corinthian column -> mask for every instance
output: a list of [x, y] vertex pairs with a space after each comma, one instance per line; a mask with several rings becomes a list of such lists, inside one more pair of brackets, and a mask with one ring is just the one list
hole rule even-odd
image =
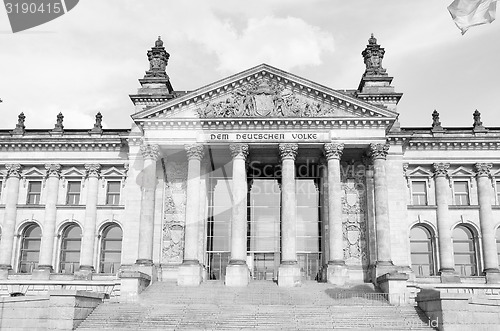
[[96, 234], [97, 203], [98, 199], [98, 186], [101, 166], [98, 164], [85, 164], [87, 183], [87, 194], [82, 244], [80, 258], [80, 270], [79, 274], [81, 278], [89, 278], [90, 274], [95, 271], [94, 268], [94, 249]]
[[139, 241], [138, 258], [135, 263], [138, 264], [148, 266], [152, 266], [154, 225], [155, 199], [155, 193], [157, 181], [156, 174], [156, 165], [159, 155], [159, 145], [143, 144], [140, 148], [143, 157], [142, 184], [140, 222]]
[[61, 168], [61, 164], [46, 164], [45, 166], [47, 173], [47, 179], [45, 184], [46, 190], [45, 189], [46, 194], [44, 224], [41, 241], [39, 265], [37, 269], [45, 274], [49, 273], [54, 269], [52, 264], [54, 249], [54, 240], [56, 236], [55, 230], [56, 220], [56, 209], [59, 187], [59, 183]]
[[490, 169], [492, 168], [492, 164], [484, 163], [478, 163], [475, 165], [476, 171], [479, 208], [479, 218], [483, 245], [484, 267], [484, 272], [488, 283], [496, 283], [500, 282], [500, 272], [498, 266], [498, 255], [495, 234], [494, 223], [494, 219], [491, 205], [492, 191], [490, 176]]
[[438, 239], [440, 263], [439, 274], [440, 272], [442, 282], [459, 282], [460, 280], [454, 269], [454, 261], [452, 237], [452, 233], [448, 207], [449, 203], [449, 193], [450, 191], [448, 177], [448, 169], [451, 164], [445, 163], [433, 163], [434, 170], [435, 192], [437, 209], [436, 213], [438, 234]]
[[226, 269], [225, 285], [230, 286], [247, 286], [249, 281], [249, 270], [246, 262], [247, 242], [246, 238], [247, 232], [247, 184], [245, 160], [248, 155], [248, 144], [230, 144], [230, 149], [233, 160], [232, 190], [233, 198], [231, 229], [231, 258], [229, 264]]
[[4, 222], [2, 230], [2, 237], [0, 241], [0, 278], [6, 278], [9, 270], [13, 269], [11, 263], [12, 259], [13, 245], [15, 228], [17, 211], [17, 206], [19, 190], [20, 172], [22, 168], [20, 164], [6, 164], [5, 166], [7, 171], [6, 192], [6, 198]]
[[376, 273], [377, 277], [387, 272], [389, 272], [393, 264], [391, 257], [391, 242], [390, 225], [388, 209], [389, 204], [388, 197], [386, 171], [386, 158], [390, 145], [388, 144], [377, 144], [371, 143], [369, 152], [373, 165], [375, 212], [376, 241], [377, 251], [377, 260], [376, 265], [377, 269]]
[[329, 251], [329, 258], [327, 269], [327, 281], [332, 284], [341, 285], [345, 283], [347, 276], [347, 269], [345, 265], [343, 247], [342, 209], [342, 200], [340, 160], [343, 152], [344, 147], [344, 143], [328, 143], [324, 145], [324, 150], [327, 161], [328, 173], [327, 177], [328, 185], [328, 205]]
[[200, 284], [202, 280], [202, 268], [198, 259], [198, 245], [200, 244], [198, 240], [198, 235], [200, 219], [200, 190], [201, 160], [204, 155], [204, 146], [197, 144], [185, 145], [188, 159], [188, 167], [187, 190], [185, 230], [185, 242], [183, 263], [179, 268], [178, 281], [178, 285], [183, 286], [196, 286]]
[[279, 144], [279, 150], [282, 163], [282, 180], [281, 225], [282, 246], [281, 259], [281, 263], [278, 272], [278, 285], [282, 287], [286, 287], [301, 286], [300, 268], [297, 263], [296, 244], [296, 200], [295, 165], [295, 160], [298, 149], [298, 144], [288, 143]]

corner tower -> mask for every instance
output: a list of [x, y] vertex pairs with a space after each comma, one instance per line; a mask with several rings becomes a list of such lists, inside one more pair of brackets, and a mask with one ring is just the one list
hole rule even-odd
[[148, 60], [150, 64], [150, 68], [146, 72], [143, 78], [138, 80], [142, 86], [138, 89], [137, 94], [130, 95], [130, 97], [135, 106], [135, 113], [157, 105], [163, 103], [169, 99], [174, 98], [174, 92], [169, 77], [166, 72], [166, 68], [170, 54], [166, 51], [160, 36], [154, 45], [147, 53]]
[[368, 41], [368, 44], [362, 54], [366, 68], [356, 92], [357, 97], [376, 105], [382, 106], [392, 111], [396, 111], [397, 105], [402, 96], [402, 93], [396, 93], [394, 87], [390, 85], [394, 77], [389, 77], [386, 69], [382, 67], [382, 61], [386, 50], [377, 44], [377, 40], [372, 33]]

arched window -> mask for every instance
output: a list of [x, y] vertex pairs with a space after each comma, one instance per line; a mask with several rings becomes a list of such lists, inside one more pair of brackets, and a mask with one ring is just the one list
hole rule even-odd
[[456, 271], [460, 273], [460, 275], [465, 276], [477, 275], [477, 270], [476, 253], [474, 237], [472, 231], [468, 228], [464, 226], [457, 226], [453, 231], [453, 244], [455, 267]]
[[499, 268], [500, 266], [500, 227], [498, 227], [496, 231], [496, 236], [497, 250], [498, 258]]
[[435, 274], [434, 259], [434, 253], [432, 238], [431, 233], [426, 227], [417, 225], [410, 230], [410, 245], [412, 269], [415, 272], [417, 276], [430, 276]]
[[99, 273], [115, 273], [119, 270], [121, 263], [122, 234], [121, 228], [117, 224], [113, 224], [106, 227], [102, 233], [101, 246], [100, 262], [100, 266]]
[[42, 234], [40, 226], [36, 224], [31, 224], [24, 229], [21, 240], [21, 246], [19, 266], [19, 273], [31, 273], [38, 265], [40, 252], [41, 234]]
[[72, 273], [79, 268], [80, 252], [81, 248], [82, 232], [80, 227], [75, 224], [71, 224], [64, 229], [61, 240], [60, 262], [59, 273]]

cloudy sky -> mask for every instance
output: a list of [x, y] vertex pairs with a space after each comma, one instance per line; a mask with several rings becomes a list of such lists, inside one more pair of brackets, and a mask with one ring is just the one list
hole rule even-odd
[[192, 90], [259, 64], [265, 63], [335, 89], [356, 89], [365, 67], [360, 54], [372, 32], [386, 51], [383, 64], [393, 81], [396, 91], [404, 93], [398, 109], [402, 126], [430, 126], [432, 110], [438, 109], [444, 126], [472, 126], [472, 111], [478, 109], [486, 126], [500, 126], [500, 82], [500, 22], [471, 28], [463, 37], [454, 24], [446, 8], [452, 0], [425, 0], [413, 1], [391, 0], [252, 0], [83, 0], [72, 10], [58, 19], [24, 32], [12, 34], [5, 10], [0, 10], [0, 99], [0, 129], [13, 129], [20, 111], [26, 113], [26, 128], [52, 128], [60, 110], [64, 115], [65, 128], [92, 128], [95, 112], [102, 111], [105, 128], [130, 128], [133, 106], [128, 95], [135, 93], [148, 65], [146, 53], [160, 34], [171, 57], [167, 69], [175, 90]]

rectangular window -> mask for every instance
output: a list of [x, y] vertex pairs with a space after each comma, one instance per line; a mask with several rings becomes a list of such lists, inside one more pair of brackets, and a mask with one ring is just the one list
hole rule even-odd
[[78, 205], [80, 202], [81, 182], [79, 181], [69, 181], [67, 187], [67, 195], [66, 204], [69, 205]]
[[3, 182], [1, 180], [0, 183], [0, 202], [1, 204], [1, 199], [3, 186]]
[[27, 202], [27, 204], [32, 205], [40, 204], [41, 191], [42, 187], [42, 182], [40, 181], [30, 181], [28, 185]]
[[120, 190], [121, 182], [119, 181], [109, 181], [107, 185], [106, 204], [109, 205], [119, 205], [120, 201]]
[[453, 183], [454, 193], [454, 197], [455, 205], [469, 205], [469, 191], [468, 189], [469, 185], [467, 181], [456, 181]]
[[427, 185], [425, 181], [412, 181], [411, 183], [412, 197], [412, 204], [415, 205], [427, 205]]
[[[497, 181], [496, 184], [496, 204], [499, 205], [500, 205], [500, 181]], [[500, 252], [499, 253], [500, 255]]]

